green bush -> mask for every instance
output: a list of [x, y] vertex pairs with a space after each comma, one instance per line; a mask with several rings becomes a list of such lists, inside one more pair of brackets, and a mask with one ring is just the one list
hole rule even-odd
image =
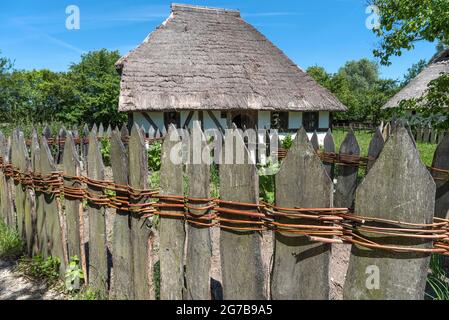
[[156, 172], [154, 171], [159, 171], [161, 167], [161, 160], [162, 146], [161, 142], [156, 142], [152, 144], [151, 144], [147, 152], [148, 152], [148, 166], [151, 171]]
[[0, 219], [0, 258], [5, 259], [14, 259], [20, 256], [23, 250], [24, 245], [22, 240], [17, 231], [8, 226]]
[[40, 255], [37, 255], [31, 258], [27, 257], [22, 257], [19, 261], [17, 268], [18, 271], [24, 274], [37, 280], [42, 281], [49, 285], [55, 284], [59, 277], [60, 259], [56, 257], [51, 257], [44, 258]]

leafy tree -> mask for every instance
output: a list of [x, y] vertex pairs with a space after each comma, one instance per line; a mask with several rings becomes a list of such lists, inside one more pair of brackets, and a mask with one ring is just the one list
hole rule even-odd
[[120, 88], [120, 77], [115, 68], [114, 64], [120, 57], [119, 51], [108, 51], [102, 48], [102, 50], [90, 52], [82, 56], [80, 63], [71, 65], [68, 76], [70, 81], [73, 85], [75, 96], [75, 104], [68, 109], [64, 111], [62, 120], [72, 122], [101, 123], [107, 124], [110, 123], [115, 125], [123, 123], [126, 119], [126, 115], [118, 112], [118, 100]]
[[422, 40], [426, 40], [431, 42], [438, 41], [443, 45], [449, 45], [449, 1], [445, 0], [372, 0], [372, 4], [379, 8], [380, 23], [380, 27], [373, 29], [374, 33], [381, 38], [380, 48], [374, 50], [374, 55], [380, 58], [382, 64], [390, 64], [390, 57], [394, 55], [400, 56], [403, 50], [409, 50], [414, 48], [415, 43]]

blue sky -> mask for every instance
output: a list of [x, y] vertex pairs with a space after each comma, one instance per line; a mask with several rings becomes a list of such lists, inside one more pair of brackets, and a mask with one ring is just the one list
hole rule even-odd
[[[0, 48], [2, 55], [15, 60], [15, 67], [22, 69], [47, 68], [56, 71], [64, 71], [71, 63], [79, 61], [80, 56], [83, 52], [103, 48], [118, 50], [124, 54], [137, 45], [153, 30], [166, 19], [170, 12], [170, 1], [156, 0], [25, 0], [3, 1], [0, 16]], [[242, 0], [238, 1], [194, 0], [177, 1], [176, 2], [217, 7], [240, 9], [244, 19], [255, 26], [302, 68], [317, 65], [324, 66], [328, 72], [335, 72], [347, 61], [366, 57], [373, 60], [372, 50], [377, 46], [379, 41], [364, 23], [369, 15], [365, 12], [367, 0]], [[435, 51], [435, 44], [424, 42], [417, 44], [415, 49], [392, 59], [392, 66], [380, 68], [382, 77], [400, 79], [409, 67], [422, 58], [429, 59]], [[68, 5], [77, 5], [80, 10], [80, 30], [67, 30], [65, 26], [67, 15], [65, 11]]]

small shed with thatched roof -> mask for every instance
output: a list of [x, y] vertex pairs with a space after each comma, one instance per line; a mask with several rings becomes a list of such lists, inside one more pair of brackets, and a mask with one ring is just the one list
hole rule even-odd
[[437, 79], [443, 74], [449, 73], [449, 49], [446, 49], [438, 54], [430, 61], [428, 66], [422, 71], [413, 79], [402, 89], [387, 102], [383, 108], [394, 108], [399, 107], [401, 101], [405, 100], [414, 99], [418, 99], [425, 96], [427, 92], [428, 88], [428, 84], [433, 80]]
[[330, 112], [347, 110], [345, 106], [325, 88], [321, 86], [294, 63], [279, 49], [253, 27], [242, 19], [239, 11], [184, 5], [172, 4], [170, 16], [136, 48], [120, 59], [115, 65], [121, 75], [121, 89], [119, 101], [119, 111], [128, 113], [131, 122], [135, 122], [148, 128], [160, 129], [173, 122], [179, 127], [191, 127], [193, 120], [200, 120], [205, 129], [211, 128], [226, 129], [233, 123], [240, 127], [277, 128], [284, 130], [295, 130], [303, 125], [309, 131], [327, 131], [331, 124]]

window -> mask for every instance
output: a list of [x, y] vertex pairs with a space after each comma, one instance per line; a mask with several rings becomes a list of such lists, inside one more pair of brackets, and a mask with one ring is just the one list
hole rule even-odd
[[288, 112], [272, 112], [271, 115], [271, 127], [272, 129], [276, 129], [282, 132], [286, 132], [288, 129]]
[[312, 132], [318, 129], [319, 123], [319, 112], [304, 112], [303, 115], [303, 126], [306, 131], [311, 132]]
[[174, 124], [177, 128], [180, 128], [180, 113], [178, 112], [165, 112], [164, 115], [164, 124], [167, 129], [170, 124]]
[[221, 111], [220, 114], [220, 118], [223, 119], [227, 119], [227, 112], [225, 111]]

